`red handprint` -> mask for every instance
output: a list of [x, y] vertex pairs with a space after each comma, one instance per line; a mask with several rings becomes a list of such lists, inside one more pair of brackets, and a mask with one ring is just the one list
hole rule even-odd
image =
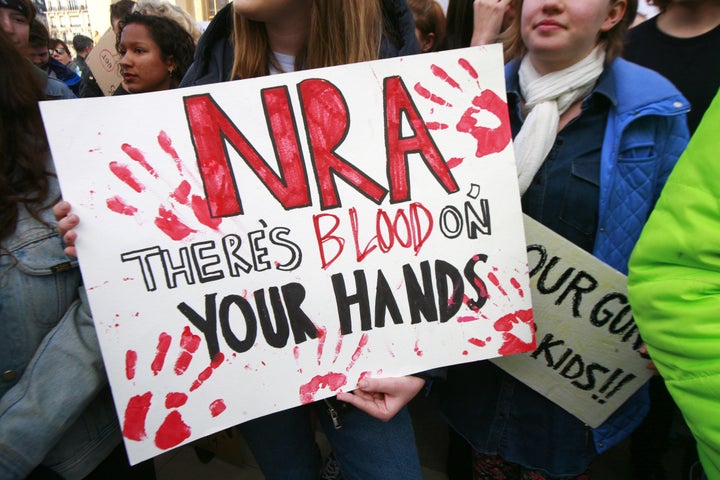
[[[159, 146], [174, 162], [181, 180], [173, 188], [168, 184], [167, 201], [158, 207], [157, 214], [154, 219], [154, 224], [165, 234], [173, 240], [181, 240], [199, 230], [190, 226], [190, 222], [196, 222], [203, 226], [216, 230], [223, 219], [211, 217], [206, 199], [200, 195], [192, 194], [192, 186], [184, 177], [183, 164], [172, 144], [171, 138], [162, 130], [158, 135], [157, 140]], [[143, 193], [147, 186], [136, 177], [130, 165], [114, 161], [109, 164], [110, 171], [119, 179], [137, 193]], [[145, 174], [159, 182], [160, 178], [154, 167], [146, 160], [145, 155], [140, 149], [128, 144], [123, 144], [121, 148], [128, 158], [143, 169]], [[107, 208], [114, 212], [123, 215], [134, 216], [139, 213], [139, 209], [129, 203], [119, 194], [106, 199]], [[178, 214], [178, 204], [188, 208], [188, 213]]]
[[[502, 334], [502, 344], [498, 351], [499, 356], [529, 351], [535, 348], [534, 326], [532, 309], [521, 309], [505, 315], [494, 321], [493, 326], [495, 331]], [[492, 292], [497, 291], [498, 295], [491, 292], [486, 283], [478, 278], [477, 283], [484, 299], [492, 301], [494, 305], [500, 307], [513, 304], [513, 297], [521, 299], [525, 297], [525, 293], [519, 281], [511, 275], [509, 282], [511, 289], [504, 287], [497, 275], [497, 266], [487, 273], [486, 278], [493, 287]], [[491, 336], [483, 339], [472, 337], [467, 341], [477, 347], [484, 347], [493, 340]], [[483, 319], [488, 321], [488, 317], [481, 313], [479, 318], [475, 316], [461, 316], [457, 318], [460, 323], [477, 321]], [[474, 301], [465, 295], [463, 302], [472, 310], [477, 313], [481, 310], [476, 307]]]
[[[316, 375], [308, 382], [300, 386], [299, 391], [301, 403], [305, 404], [313, 402], [317, 393], [320, 389], [327, 388], [334, 392], [347, 384], [347, 377], [345, 373], [339, 372], [329, 372], [322, 375]], [[345, 369], [346, 372], [350, 372], [361, 355], [369, 340], [368, 334], [363, 333], [360, 338], [348, 364]], [[320, 366], [327, 334], [326, 328], [318, 328], [317, 362]], [[335, 351], [332, 364], [336, 363], [342, 349], [343, 341], [343, 335], [339, 333], [339, 337], [335, 347]], [[360, 378], [370, 375], [370, 372], [361, 372]], [[297, 371], [302, 374], [302, 368]], [[298, 355], [296, 350], [296, 360]]]
[[[168, 392], [165, 397], [164, 407], [169, 412], [155, 433], [154, 442], [157, 447], [164, 450], [175, 447], [189, 438], [191, 434], [191, 427], [185, 423], [179, 409], [187, 403], [188, 395], [183, 392]], [[125, 438], [136, 441], [143, 441], [147, 438], [146, 427], [146, 422], [154, 396], [153, 392], [148, 391], [130, 398], [125, 409], [122, 432]], [[200, 344], [201, 338], [191, 332], [189, 327], [185, 327], [180, 339], [180, 350], [173, 369], [175, 375], [182, 376], [188, 368]], [[155, 355], [150, 365], [153, 376], [157, 376], [163, 371], [168, 351], [172, 343], [172, 337], [163, 331], [159, 336]], [[223, 353], [218, 353], [207, 368], [202, 371], [189, 387], [189, 393], [197, 390], [224, 361]], [[129, 349], [126, 353], [126, 376], [128, 380], [134, 380], [137, 370], [138, 353]], [[226, 407], [223, 399], [215, 399], [209, 406], [211, 416], [215, 417], [221, 414]]]
[[[478, 80], [479, 76], [477, 72], [466, 59], [462, 58], [458, 60], [459, 66], [474, 80], [479, 93], [472, 99], [471, 103], [458, 120], [455, 128], [458, 132], [468, 134], [474, 138], [477, 145], [475, 153], [476, 158], [503, 151], [511, 141], [511, 134], [506, 102], [491, 90], [482, 88]], [[452, 103], [439, 95], [430, 91], [418, 82], [413, 89], [421, 96], [442, 107], [453, 107]], [[442, 68], [436, 65], [431, 65], [432, 74], [454, 89], [463, 92], [462, 86]], [[427, 127], [432, 130], [446, 130], [450, 125], [437, 122], [428, 122]], [[464, 160], [460, 157], [455, 157], [446, 161], [451, 168]]]

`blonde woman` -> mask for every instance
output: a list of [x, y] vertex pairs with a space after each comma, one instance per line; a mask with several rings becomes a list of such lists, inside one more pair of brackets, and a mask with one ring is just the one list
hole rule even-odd
[[[331, 66], [419, 52], [412, 14], [404, 0], [236, 0], [217, 14], [199, 41], [194, 61], [179, 86], [199, 85], [313, 68]], [[385, 480], [389, 479], [422, 480], [422, 475], [411, 422], [406, 405], [425, 385], [425, 375], [396, 378], [363, 380], [356, 392], [338, 394], [338, 398], [290, 409], [247, 422], [239, 426], [267, 480], [318, 480], [322, 462], [313, 427], [313, 418], [317, 419], [328, 439], [346, 480]], [[79, 222], [76, 215], [67, 216], [69, 205], [64, 201], [55, 208], [55, 217], [62, 218], [59, 228], [69, 246], [74, 244], [75, 232], [70, 230]]]

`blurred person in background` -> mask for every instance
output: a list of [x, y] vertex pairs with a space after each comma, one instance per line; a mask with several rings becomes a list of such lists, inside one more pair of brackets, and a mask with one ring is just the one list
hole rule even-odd
[[423, 53], [427, 52], [436, 51], [440, 43], [444, 39], [446, 26], [446, 18], [442, 6], [435, 0], [407, 0], [412, 11], [415, 23], [416, 35]]
[[[92, 50], [94, 45], [93, 40], [87, 36], [78, 34], [73, 37], [73, 49], [75, 50], [76, 54], [74, 61], [80, 72], [81, 79], [89, 69], [86, 62], [86, 58]], [[82, 83], [81, 85], [81, 95], [82, 93]]]
[[[48, 31], [46, 27], [39, 19], [35, 18], [30, 24], [27, 56], [40, 69], [47, 73], [50, 78], [54, 78], [59, 80], [66, 84], [72, 91], [75, 96], [79, 95], [81, 79], [77, 74], [52, 56], [50, 48], [50, 40]], [[52, 52], [54, 55], [55, 51], [53, 48]]]
[[177, 87], [193, 60], [195, 45], [193, 39], [185, 29], [172, 19], [160, 16], [135, 12], [126, 16], [118, 25], [119, 32], [116, 47], [121, 57], [119, 64], [122, 78], [122, 90], [115, 91], [115, 95], [126, 93], [144, 93], [165, 90]]
[[63, 40], [56, 38], [51, 38], [49, 41], [49, 53], [53, 58], [64, 65], [69, 69], [76, 73], [79, 77], [81, 72], [74, 60], [67, 45]]
[[[29, 49], [30, 26], [35, 18], [36, 10], [32, 0], [0, 0], [0, 27], [16, 50], [22, 56], [27, 57]], [[50, 78], [46, 72], [37, 68], [33, 68], [34, 74], [41, 78], [46, 100], [75, 98], [74, 93], [62, 82], [54, 78]], [[45, 55], [49, 55], [46, 45]]]

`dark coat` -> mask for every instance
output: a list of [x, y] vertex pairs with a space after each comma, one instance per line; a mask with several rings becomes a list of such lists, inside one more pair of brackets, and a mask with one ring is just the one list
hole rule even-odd
[[[217, 13], [198, 42], [193, 63], [182, 80], [180, 87], [217, 83], [229, 80], [231, 75], [234, 53], [230, 40], [233, 30], [233, 5], [229, 4]], [[414, 18], [405, 0], [383, 0], [384, 27], [385, 31], [381, 45], [379, 58], [386, 58], [421, 53], [415, 34]]]

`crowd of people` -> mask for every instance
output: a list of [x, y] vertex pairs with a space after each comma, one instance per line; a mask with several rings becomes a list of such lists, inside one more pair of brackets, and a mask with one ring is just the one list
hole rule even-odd
[[[698, 443], [688, 455], [698, 478], [720, 479], [720, 318], [720, 268], [716, 234], [720, 215], [717, 184], [720, 114], [720, 0], [653, 0], [659, 14], [639, 22], [637, 0], [450, 0], [445, 10], [436, 0], [236, 0], [219, 10], [202, 34], [190, 14], [165, 0], [119, 0], [109, 7], [122, 83], [111, 95], [139, 94], [337, 65], [496, 43], [503, 43], [507, 100], [523, 212], [628, 277], [631, 306], [657, 375], [627, 401], [604, 423], [595, 429], [486, 360], [398, 378], [368, 378], [355, 391], [246, 422], [238, 426], [266, 479], [317, 479], [327, 465], [314, 438], [316, 422], [327, 436], [342, 479], [423, 479], [408, 403], [423, 390], [438, 398], [438, 414], [446, 420], [451, 437], [447, 469], [449, 479], [587, 479], [596, 457], [624, 440], [631, 441], [632, 476], [638, 480], [667, 478], [661, 462], [674, 413], [681, 412]], [[105, 96], [87, 63], [94, 41], [81, 34], [72, 39], [73, 57], [66, 40], [50, 37], [31, 0], [0, 0], [0, 237], [0, 479], [156, 478], [151, 460], [129, 467], [74, 249], [79, 219], [61, 196], [37, 102]], [[341, 411], [343, 428], [337, 430], [329, 413]]]

